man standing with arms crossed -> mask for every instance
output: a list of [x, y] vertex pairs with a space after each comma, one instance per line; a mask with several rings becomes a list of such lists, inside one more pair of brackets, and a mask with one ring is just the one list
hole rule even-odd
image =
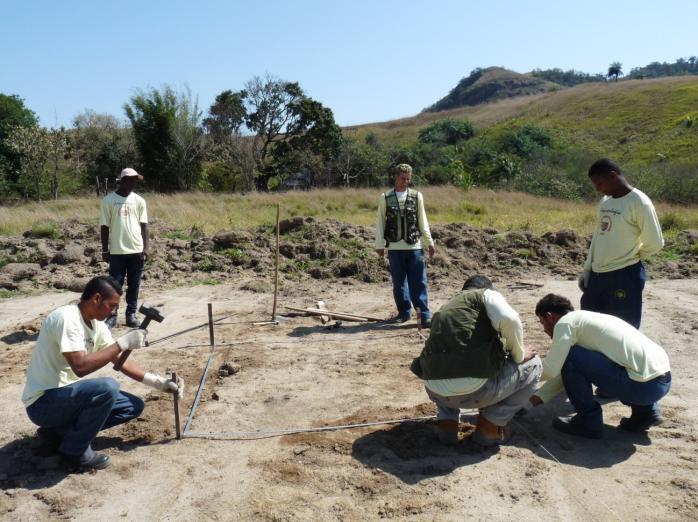
[[[141, 324], [136, 316], [138, 296], [141, 277], [148, 250], [147, 211], [145, 200], [133, 192], [137, 182], [144, 178], [131, 168], [126, 168], [121, 171], [118, 189], [108, 195], [102, 200], [100, 217], [102, 252], [102, 260], [109, 263], [109, 274], [123, 286], [125, 277], [127, 282], [126, 301], [126, 326], [136, 328]], [[117, 308], [106, 322], [110, 328], [117, 325]]]
[[579, 286], [583, 293], [581, 300], [581, 309], [613, 315], [622, 319], [639, 329], [642, 311], [642, 294], [646, 279], [646, 275], [642, 260], [658, 252], [664, 245], [660, 224], [653, 203], [644, 193], [628, 184], [617, 165], [608, 159], [597, 160], [590, 168], [588, 174], [596, 190], [604, 195], [599, 205], [597, 225], [593, 235], [583, 272], [579, 278]]
[[397, 309], [396, 322], [405, 322], [410, 319], [412, 306], [419, 310], [421, 315], [420, 320], [423, 327], [429, 328], [431, 324], [431, 314], [428, 303], [428, 287], [426, 267], [424, 256], [424, 246], [428, 249], [430, 260], [435, 253], [434, 242], [431, 236], [421, 192], [409, 189], [412, 176], [412, 167], [407, 164], [400, 164], [395, 167], [395, 188], [382, 194], [379, 198], [377, 216], [375, 250], [381, 258], [387, 249], [393, 288], [393, 294]]

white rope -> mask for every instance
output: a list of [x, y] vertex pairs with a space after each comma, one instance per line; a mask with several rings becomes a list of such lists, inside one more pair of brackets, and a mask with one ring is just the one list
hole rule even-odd
[[408, 418], [378, 421], [332, 426], [305, 428], [293, 428], [277, 430], [244, 432], [190, 432], [183, 434], [183, 437], [190, 438], [204, 438], [208, 439], [223, 438], [227, 440], [255, 440], [265, 438], [270, 438], [290, 434], [333, 431], [389, 424], [400, 424], [434, 419], [436, 416], [421, 416], [423, 417]]

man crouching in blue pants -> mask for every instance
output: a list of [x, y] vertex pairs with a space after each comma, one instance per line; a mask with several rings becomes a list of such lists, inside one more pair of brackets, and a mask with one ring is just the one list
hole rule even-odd
[[559, 295], [548, 294], [538, 302], [535, 312], [546, 333], [553, 339], [548, 355], [544, 360], [541, 380], [547, 381], [529, 400], [535, 407], [548, 401], [564, 389], [577, 415], [570, 417], [559, 417], [553, 420], [553, 427], [559, 431], [586, 438], [599, 439], [603, 437], [603, 420], [601, 407], [592, 394], [592, 384], [619, 398], [621, 402], [631, 407], [631, 415], [621, 419], [619, 427], [628, 431], [640, 431], [663, 423], [657, 402], [668, 393], [671, 385], [671, 377], [669, 359], [664, 349], [628, 323], [614, 316], [585, 310], [575, 311], [569, 300]]
[[[79, 303], [63, 306], [49, 314], [43, 324], [27, 370], [27, 380], [22, 399], [30, 420], [37, 425], [39, 438], [57, 445], [59, 453], [70, 468], [83, 470], [103, 469], [109, 466], [110, 458], [106, 455], [93, 452], [91, 444], [99, 431], [127, 422], [139, 416], [145, 405], [140, 398], [120, 390], [117, 380], [108, 377], [80, 380], [83, 376], [88, 375], [117, 360], [123, 351], [145, 347], [146, 330], [133, 329], [115, 341], [104, 321], [117, 307], [123, 291], [118, 282], [110, 276], [98, 276], [89, 281], [84, 290]], [[129, 359], [123, 365], [121, 371], [130, 378], [164, 392], [183, 393], [183, 382], [176, 383], [160, 376], [145, 372]]]

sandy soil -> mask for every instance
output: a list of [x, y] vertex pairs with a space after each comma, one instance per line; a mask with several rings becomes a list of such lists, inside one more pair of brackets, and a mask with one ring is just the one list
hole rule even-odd
[[[698, 381], [693, 339], [698, 332], [698, 280], [653, 280], [647, 285], [643, 331], [666, 347], [672, 360], [673, 389], [662, 403], [667, 422], [646, 434], [630, 435], [615, 428], [628, 409], [616, 401], [605, 404], [606, 440], [582, 441], [552, 431], [551, 417], [571, 411], [563, 399], [514, 420], [516, 432], [509, 445], [497, 450], [481, 450], [467, 443], [455, 449], [442, 447], [434, 440], [432, 420], [320, 432], [281, 435], [267, 432], [429, 416], [435, 412], [420, 383], [407, 369], [423, 343], [416, 326], [349, 323], [322, 325], [317, 318], [291, 317], [272, 327], [251, 324], [269, 319], [273, 299], [267, 294], [241, 290], [245, 282], [147, 292], [142, 297], [167, 313], [165, 322], [150, 327], [150, 341], [205, 322], [208, 302], [213, 302], [214, 318], [225, 317], [215, 328], [217, 347], [199, 407], [190, 426], [190, 434], [219, 434], [174, 441], [173, 400], [122, 377], [123, 388], [146, 397], [145, 414], [135, 422], [103, 432], [94, 447], [112, 456], [112, 467], [98, 473], [66, 474], [37, 442], [20, 400], [26, 368], [41, 319], [56, 306], [75, 300], [79, 294], [67, 292], [3, 300], [0, 315], [0, 408], [4, 413], [0, 431], [0, 518], [7, 520], [374, 520], [384, 518], [427, 520], [460, 520], [465, 516], [496, 520], [686, 520], [698, 518]], [[210, 351], [206, 327], [161, 342], [132, 356], [145, 367], [158, 372], [177, 371], [187, 382], [187, 395], [180, 408], [184, 425]], [[392, 313], [388, 285], [319, 281], [285, 290], [280, 305], [312, 306], [323, 298], [329, 308], [385, 317]], [[575, 282], [531, 277], [541, 288], [517, 288], [502, 279], [497, 286], [522, 316], [528, 343], [548, 346], [533, 313], [535, 301], [547, 292], [559, 292], [579, 302]], [[442, 282], [432, 287], [434, 310], [454, 293], [454, 287]], [[220, 376], [218, 369], [226, 363], [240, 370], [232, 376]], [[103, 369], [99, 375], [114, 375], [112, 369]]]

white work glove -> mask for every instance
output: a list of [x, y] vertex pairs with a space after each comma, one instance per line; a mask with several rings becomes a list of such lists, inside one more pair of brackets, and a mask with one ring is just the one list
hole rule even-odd
[[146, 343], [147, 330], [143, 329], [132, 329], [117, 339], [116, 342], [122, 352], [126, 350], [133, 350], [145, 347]]
[[580, 290], [584, 293], [588, 287], [591, 272], [589, 270], [585, 270], [579, 275], [578, 280], [578, 286]]
[[184, 390], [184, 382], [179, 376], [176, 383], [168, 378], [147, 372], [144, 376], [142, 383], [160, 391], [168, 393], [177, 393], [179, 399], [183, 398]]

